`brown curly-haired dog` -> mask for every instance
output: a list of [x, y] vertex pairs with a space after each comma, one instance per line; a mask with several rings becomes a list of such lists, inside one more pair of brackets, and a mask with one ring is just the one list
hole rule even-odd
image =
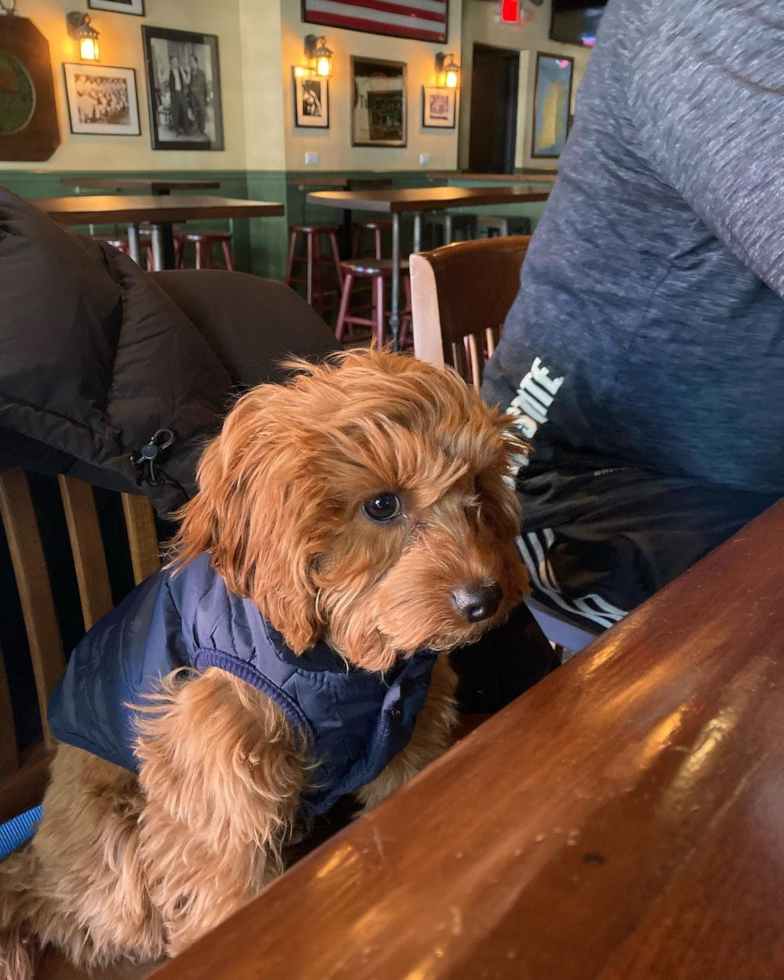
[[[365, 808], [375, 804], [445, 750], [455, 718], [453, 674], [445, 655], [502, 621], [524, 593], [525, 575], [514, 543], [520, 520], [517, 501], [504, 479], [511, 456], [522, 449], [507, 430], [509, 420], [492, 410], [452, 372], [440, 372], [410, 358], [383, 352], [353, 352], [317, 367], [300, 363], [288, 384], [257, 387], [239, 400], [199, 465], [199, 494], [185, 507], [175, 553], [186, 566], [207, 553], [231, 592], [253, 603], [298, 656], [321, 640], [349, 665], [381, 673], [424, 649], [440, 652], [409, 742], [375, 779], [356, 793]], [[164, 677], [154, 703], [138, 709], [137, 775], [71, 744], [58, 747], [41, 825], [32, 842], [0, 866], [0, 977], [15, 980], [33, 975], [26, 944], [59, 946], [77, 964], [94, 967], [122, 957], [146, 961], [174, 954], [257, 894], [280, 871], [280, 850], [298, 825], [298, 807], [314, 767], [283, 710], [261, 691], [216, 665], [177, 672]]]

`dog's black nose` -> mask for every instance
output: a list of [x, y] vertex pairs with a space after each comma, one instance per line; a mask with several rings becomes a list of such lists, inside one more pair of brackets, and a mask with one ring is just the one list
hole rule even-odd
[[497, 612], [503, 596], [502, 590], [498, 583], [490, 585], [473, 584], [456, 589], [452, 594], [453, 602], [460, 613], [471, 623], [476, 623], [491, 617]]

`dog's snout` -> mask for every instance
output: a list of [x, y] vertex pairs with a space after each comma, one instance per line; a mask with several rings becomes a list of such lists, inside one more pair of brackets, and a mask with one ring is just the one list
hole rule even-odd
[[498, 583], [490, 585], [473, 584], [455, 589], [452, 594], [454, 604], [458, 611], [472, 624], [489, 618], [497, 612], [503, 596], [502, 590]]

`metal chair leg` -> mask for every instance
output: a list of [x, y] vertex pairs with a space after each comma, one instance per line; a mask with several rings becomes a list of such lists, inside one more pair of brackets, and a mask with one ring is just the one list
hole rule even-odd
[[380, 349], [384, 346], [385, 336], [385, 323], [384, 280], [383, 276], [378, 275], [375, 280], [374, 284], [375, 306], [374, 316], [375, 322], [375, 348]]

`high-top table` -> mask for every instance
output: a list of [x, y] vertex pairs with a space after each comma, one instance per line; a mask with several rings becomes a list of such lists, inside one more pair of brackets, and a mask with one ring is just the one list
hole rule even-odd
[[470, 171], [437, 171], [427, 173], [429, 179], [444, 181], [485, 182], [508, 184], [541, 184], [552, 185], [557, 177], [557, 173], [551, 172], [504, 174], [474, 172]]
[[[421, 217], [423, 212], [459, 207], [538, 202], [548, 200], [549, 191], [532, 192], [520, 187], [505, 187], [467, 188], [438, 186], [405, 189], [337, 191], [321, 191], [308, 194], [307, 201], [312, 204], [341, 209], [353, 209], [390, 214], [392, 218], [392, 288], [390, 324], [393, 348], [397, 350], [399, 327], [400, 248], [399, 221], [401, 213], [411, 213], [414, 218], [414, 233], [413, 252], [419, 252], [421, 245]], [[446, 217], [446, 239], [451, 242], [451, 219]]]
[[780, 503], [479, 729], [397, 793], [296, 865], [260, 896], [157, 973], [156, 980], [448, 980], [780, 980], [784, 975], [784, 562], [784, 503]]
[[[377, 177], [362, 178], [333, 176], [320, 177], [316, 173], [291, 177], [289, 183], [296, 186], [301, 190], [311, 189], [354, 190], [365, 190], [392, 187], [392, 178], [381, 175]], [[339, 247], [340, 255], [345, 258], [350, 258], [352, 253], [352, 213], [350, 209], [345, 209], [343, 220], [339, 235]], [[304, 222], [304, 204], [303, 206], [303, 224]]]
[[392, 186], [392, 179], [388, 177], [359, 178], [328, 176], [320, 177], [316, 175], [301, 175], [290, 178], [289, 183], [304, 189], [309, 187], [314, 188], [321, 188], [328, 187], [338, 190], [367, 189], [378, 189]]
[[131, 256], [138, 262], [140, 258], [138, 231], [133, 237], [130, 231], [142, 222], [150, 222], [152, 234], [153, 266], [156, 271], [173, 266], [170, 258], [167, 262], [164, 250], [164, 233], [176, 222], [196, 219], [243, 218], [282, 216], [285, 212], [284, 204], [278, 203], [197, 195], [178, 194], [169, 196], [140, 195], [77, 196], [43, 199], [36, 199], [29, 201], [60, 224], [75, 225], [110, 223], [123, 223], [128, 225]]
[[[174, 191], [217, 189], [221, 186], [218, 180], [166, 178], [95, 178], [84, 176], [62, 177], [60, 182], [65, 186], [74, 187], [79, 194], [80, 189], [97, 190], [108, 190], [114, 193], [125, 191], [135, 191], [142, 194], [167, 195]], [[173, 226], [167, 224], [162, 226], [162, 245], [165, 265], [171, 267], [174, 263], [175, 252]], [[128, 228], [129, 244], [132, 254], [138, 246], [138, 224]]]
[[[221, 186], [218, 180], [167, 178], [96, 178], [85, 175], [81, 176], [62, 177], [60, 182], [65, 186], [75, 188], [78, 195], [81, 189], [94, 190], [105, 190], [117, 193], [124, 191], [134, 191], [141, 194], [168, 195], [174, 190], [184, 191], [217, 189]], [[174, 265], [175, 250], [173, 226], [165, 223], [162, 227], [162, 244], [164, 266], [169, 267]], [[129, 248], [133, 256], [138, 250], [138, 224], [128, 227]]]
[[133, 190], [141, 193], [167, 195], [173, 190], [191, 190], [216, 189], [220, 187], [220, 181], [216, 180], [192, 179], [140, 178], [94, 178], [86, 176], [62, 177], [59, 182], [64, 186], [94, 190], [109, 190], [116, 192], [127, 190]]

